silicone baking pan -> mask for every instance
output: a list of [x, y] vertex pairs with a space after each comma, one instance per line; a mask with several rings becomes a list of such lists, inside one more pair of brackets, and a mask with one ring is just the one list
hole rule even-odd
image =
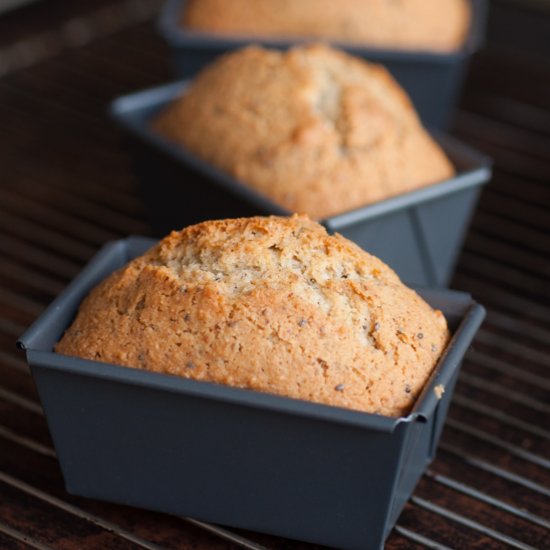
[[[394, 268], [405, 282], [419, 286], [444, 287], [448, 284], [482, 185], [489, 180], [491, 171], [488, 159], [446, 135], [435, 136], [454, 164], [458, 172], [454, 178], [429, 187], [322, 220], [329, 232], [337, 231], [385, 261]], [[150, 127], [150, 120], [156, 113], [185, 89], [188, 81], [184, 80], [117, 99], [111, 106], [111, 114], [132, 139], [135, 166], [145, 207], [155, 236], [160, 236], [189, 224], [209, 219], [265, 214], [289, 214], [286, 210], [252, 189], [154, 133]]]
[[80, 301], [98, 282], [152, 245], [151, 239], [131, 238], [107, 244], [59, 297], [49, 307], [18, 342], [26, 354], [51, 433], [68, 492], [75, 494], [282, 536], [342, 548], [380, 548], [425, 468], [434, 456], [462, 359], [484, 316], [484, 310], [466, 294], [444, 290], [424, 292], [423, 297], [444, 313], [454, 336], [409, 416], [391, 418], [108, 364], [59, 355], [51, 350], [75, 315]]
[[[379, 49], [335, 42], [333, 44], [357, 56], [385, 65], [407, 92], [424, 122], [434, 127], [444, 128], [449, 125], [464, 79], [469, 59], [473, 53], [481, 47], [485, 32], [487, 5], [487, 0], [472, 0], [472, 24], [462, 49], [449, 53], [434, 53], [422, 51], [410, 51]], [[209, 33], [186, 30], [179, 24], [185, 5], [185, 0], [168, 0], [158, 22], [159, 31], [171, 49], [174, 70], [177, 75], [183, 77], [190, 77], [220, 54], [253, 42], [259, 44], [280, 49], [285, 49], [299, 41], [256, 37], [228, 37]]]

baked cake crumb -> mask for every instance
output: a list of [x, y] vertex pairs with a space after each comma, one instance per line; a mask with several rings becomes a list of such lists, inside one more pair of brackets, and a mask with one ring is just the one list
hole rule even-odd
[[[289, 218], [275, 216], [208, 221], [171, 233], [153, 248], [104, 280], [84, 299], [75, 320], [56, 347], [57, 353], [250, 389], [393, 417], [408, 412], [437, 363], [431, 343], [444, 350], [449, 335], [445, 318], [400, 281], [390, 268], [340, 235], [328, 235], [323, 227], [304, 216], [296, 215]], [[412, 337], [421, 331], [425, 337], [419, 340]]]
[[229, 36], [295, 38], [306, 37], [394, 49], [448, 52], [458, 49], [463, 43], [471, 23], [471, 8], [469, 0], [337, 0], [214, 0], [187, 0], [181, 21], [183, 27], [204, 32], [221, 33]]
[[384, 68], [323, 45], [294, 47], [284, 52], [252, 46], [224, 55], [200, 73], [182, 95], [167, 106], [152, 122], [153, 131], [252, 188], [289, 212], [305, 213], [316, 219], [321, 219], [446, 180], [454, 175], [454, 168], [440, 147], [424, 129], [408, 97]]

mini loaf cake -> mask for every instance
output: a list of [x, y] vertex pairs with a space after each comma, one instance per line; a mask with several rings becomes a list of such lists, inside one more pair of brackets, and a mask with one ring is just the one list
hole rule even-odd
[[302, 37], [324, 39], [392, 49], [407, 49], [446, 52], [458, 49], [463, 43], [470, 26], [471, 9], [469, 0], [244, 0], [187, 0], [181, 21], [183, 27], [197, 31], [229, 35], [274, 38], [298, 38]]
[[244, 388], [390, 416], [407, 414], [439, 359], [448, 339], [446, 319], [401, 282], [391, 268], [339, 235], [329, 236], [323, 227], [303, 216], [288, 217], [263, 217], [209, 221], [172, 233], [153, 248], [105, 280], [84, 300], [76, 318], [55, 349], [59, 353]]
[[255, 47], [249, 47], [223, 56], [201, 73], [187, 90], [154, 119], [154, 131], [255, 189], [289, 211], [306, 213], [317, 220], [447, 179], [454, 174], [454, 169], [442, 151], [423, 128], [408, 98], [385, 69], [322, 45], [313, 45], [282, 52]]

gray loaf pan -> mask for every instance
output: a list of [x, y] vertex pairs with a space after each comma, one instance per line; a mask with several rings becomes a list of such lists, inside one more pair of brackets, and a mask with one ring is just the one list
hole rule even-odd
[[[433, 459], [448, 409], [461, 362], [483, 318], [485, 309], [473, 302], [469, 295], [445, 290], [421, 292], [431, 305], [442, 310], [452, 331], [452, 339], [409, 416], [392, 418], [177, 377], [55, 354], [52, 349], [74, 317], [82, 298], [106, 276], [149, 248], [155, 241], [135, 237], [107, 244], [21, 338], [18, 345], [25, 351], [48, 423], [67, 489], [70, 493], [208, 521], [341, 548], [380, 548], [427, 465]], [[439, 400], [435, 389], [438, 385], [446, 389]]]
[[[423, 51], [392, 50], [354, 45], [332, 41], [333, 45], [366, 60], [382, 64], [388, 69], [409, 95], [424, 123], [437, 128], [446, 128], [449, 124], [463, 84], [469, 59], [481, 46], [484, 39], [487, 11], [487, 0], [472, 0], [472, 23], [464, 44], [458, 51], [447, 53], [435, 53]], [[312, 39], [281, 39], [254, 37], [232, 37], [211, 33], [186, 30], [178, 22], [185, 7], [185, 0], [168, 0], [159, 18], [158, 27], [160, 33], [170, 48], [175, 72], [180, 77], [191, 77], [222, 53], [253, 43], [280, 49], [286, 49], [294, 44]]]
[[[472, 214], [475, 208], [481, 185], [490, 180], [490, 160], [447, 136], [435, 136], [455, 166], [458, 174], [450, 180], [322, 220], [329, 233], [338, 232], [352, 240], [393, 267], [404, 281], [415, 286], [434, 287], [446, 287], [451, 277]], [[142, 197], [154, 234], [160, 236], [189, 224], [209, 219], [266, 214], [288, 214], [289, 212], [266, 197], [158, 135], [150, 128], [150, 120], [165, 106], [183, 92], [189, 81], [184, 80], [119, 98], [111, 104], [111, 115], [130, 137], [133, 147], [135, 167]]]

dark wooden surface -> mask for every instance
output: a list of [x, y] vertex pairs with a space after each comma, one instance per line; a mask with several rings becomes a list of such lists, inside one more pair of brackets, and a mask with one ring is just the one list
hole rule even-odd
[[[244, 540], [229, 542], [230, 533], [211, 532], [184, 519], [73, 497], [66, 493], [33, 383], [21, 354], [16, 351], [13, 342], [104, 242], [131, 233], [148, 233], [127, 157], [120, 144], [121, 137], [105, 117], [106, 104], [115, 96], [171, 79], [165, 47], [155, 34], [152, 18], [160, 2], [121, 1], [103, 2], [51, 0], [48, 11], [42, 2], [0, 19], [0, 173], [0, 548], [146, 548], [215, 549], [245, 547], [304, 549], [311, 546], [251, 533], [238, 533]], [[550, 548], [550, 214], [550, 15], [494, 1], [487, 47], [473, 62], [455, 129], [457, 136], [495, 157], [495, 180], [485, 189], [463, 251], [453, 286], [470, 292], [488, 308], [488, 317], [464, 365], [438, 455], [405, 508], [387, 542], [387, 548]]]

